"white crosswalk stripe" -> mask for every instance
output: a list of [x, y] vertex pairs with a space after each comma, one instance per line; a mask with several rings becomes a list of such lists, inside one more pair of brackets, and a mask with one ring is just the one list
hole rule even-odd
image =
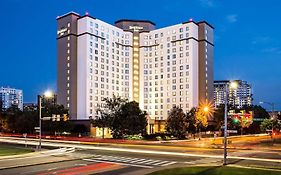
[[209, 158], [201, 158], [203, 159], [194, 160], [196, 161], [184, 162], [187, 164], [203, 164], [216, 163], [221, 162], [221, 159]]
[[125, 157], [119, 156], [121, 157], [116, 156], [104, 155], [92, 155], [95, 156], [90, 159], [84, 159], [82, 160], [91, 161], [98, 161], [102, 162], [102, 161], [106, 162], [117, 163], [126, 165], [131, 166], [129, 165], [133, 166], [137, 165], [146, 167], [147, 165], [147, 168], [149, 164], [150, 168], [152, 166], [166, 166], [171, 165], [177, 163], [176, 161], [159, 160], [153, 159], [136, 158], [132, 157]]

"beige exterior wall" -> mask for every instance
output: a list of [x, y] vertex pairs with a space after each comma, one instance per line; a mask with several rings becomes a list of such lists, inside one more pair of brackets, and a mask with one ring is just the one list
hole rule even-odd
[[167, 27], [156, 29], [153, 23], [149, 21], [128, 20], [116, 22], [116, 27], [87, 15], [81, 16], [71, 13], [58, 19], [58, 102], [70, 109], [70, 119], [85, 120], [97, 116], [96, 110], [104, 105], [103, 99], [114, 95], [118, 96], [139, 102], [141, 108], [147, 111], [152, 119], [159, 120], [165, 120], [168, 116], [168, 111], [174, 106], [180, 106], [184, 111], [188, 111], [193, 107], [197, 107], [201, 101], [212, 101], [213, 97], [213, 28], [204, 22], [196, 23], [192, 21]]

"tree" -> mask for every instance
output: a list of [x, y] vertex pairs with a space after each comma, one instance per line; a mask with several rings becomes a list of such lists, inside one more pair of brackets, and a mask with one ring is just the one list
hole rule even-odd
[[[206, 128], [208, 126], [208, 122], [206, 114], [203, 109], [200, 108], [196, 110], [195, 118], [195, 122], [194, 126], [198, 129], [199, 134], [200, 135], [201, 131], [202, 126], [203, 127]], [[199, 137], [200, 140], [200, 136], [199, 136]]]
[[117, 112], [112, 121], [111, 126], [112, 133], [114, 138], [124, 138], [125, 135], [131, 135], [142, 134], [142, 135], [146, 134], [146, 130], [147, 122], [146, 116], [147, 114], [139, 108], [139, 104], [137, 102], [133, 101], [132, 102], [128, 102], [122, 105], [119, 112]]
[[38, 114], [37, 110], [32, 110], [24, 109], [22, 115], [18, 116], [16, 121], [17, 129], [17, 133], [29, 133], [31, 134], [35, 132], [34, 127], [38, 126], [39, 122]]
[[127, 99], [123, 99], [120, 97], [113, 96], [113, 98], [106, 98], [105, 100], [104, 107], [97, 110], [98, 116], [92, 119], [91, 123], [95, 126], [103, 128], [103, 136], [104, 134], [104, 128], [107, 127], [111, 129], [112, 134], [113, 138], [124, 138], [125, 135], [144, 134], [145, 134], [146, 126], [147, 126], [146, 113], [139, 108], [139, 104], [136, 102], [128, 102], [128, 100]]
[[249, 126], [253, 123], [253, 119], [251, 115], [242, 115], [240, 118], [241, 133], [242, 136], [243, 134], [243, 129], [245, 128], [249, 128]]
[[246, 112], [252, 111], [254, 115], [254, 118], [261, 118], [265, 119], [266, 118], [270, 118], [270, 115], [268, 113], [262, 106], [258, 105], [254, 105], [250, 106], [245, 106], [240, 110], [244, 109], [242, 110], [246, 110]]
[[261, 132], [261, 128], [260, 126], [264, 118], [265, 119], [269, 119], [270, 117], [270, 115], [268, 113], [262, 106], [258, 105], [253, 105], [251, 106], [245, 106], [240, 110], [245, 110], [247, 113], [251, 111], [253, 112], [253, 119], [259, 119], [257, 120], [253, 120], [253, 123], [248, 127], [246, 131], [250, 133], [259, 133]]
[[102, 138], [104, 138], [104, 131], [107, 126], [109, 129], [111, 121], [111, 117], [109, 113], [107, 113], [100, 109], [98, 109], [97, 112], [100, 113], [100, 116], [96, 116], [95, 118], [91, 120], [92, 125], [95, 127], [103, 128], [102, 129]]
[[5, 124], [4, 119], [2, 108], [2, 101], [0, 98], [0, 131], [1, 133], [4, 129], [4, 122]]
[[16, 106], [12, 105], [11, 107], [6, 110], [4, 115], [6, 115], [6, 119], [8, 128], [7, 128], [6, 132], [11, 132], [15, 133], [18, 132], [18, 128], [20, 123], [18, 121], [18, 117], [23, 115], [23, 112]]
[[216, 124], [216, 128], [214, 129], [219, 130], [220, 130], [220, 132], [224, 123], [224, 105], [220, 105], [216, 110], [215, 108], [214, 115], [214, 119]]
[[166, 128], [167, 132], [168, 132], [179, 139], [181, 139], [185, 138], [185, 136], [188, 130], [189, 125], [187, 116], [186, 115], [181, 108], [177, 107], [175, 107], [170, 110], [166, 123]]
[[196, 133], [196, 129], [195, 125], [196, 119], [196, 110], [197, 110], [194, 106], [188, 113], [187, 111], [186, 118], [187, 116], [187, 121], [189, 124], [188, 128], [188, 132], [194, 134]]
[[263, 121], [260, 126], [261, 130], [264, 132], [267, 130], [280, 131], [281, 127], [281, 124], [279, 120], [266, 119], [264, 120]]
[[92, 118], [91, 122], [94, 127], [97, 127], [102, 128], [102, 138], [104, 138], [104, 130], [107, 126], [109, 129], [112, 125], [113, 120], [117, 114], [118, 115], [119, 115], [121, 107], [127, 102], [127, 99], [123, 99], [114, 95], [113, 94], [113, 98], [106, 98], [102, 101], [104, 101], [104, 106], [103, 108], [99, 107], [96, 111], [96, 112], [98, 115], [93, 118]]

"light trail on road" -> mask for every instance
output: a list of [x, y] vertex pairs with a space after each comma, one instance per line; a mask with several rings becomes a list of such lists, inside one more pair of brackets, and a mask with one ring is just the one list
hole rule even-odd
[[[69, 147], [81, 149], [98, 150], [108, 151], [125, 152], [135, 153], [148, 154], [163, 155], [178, 156], [195, 157], [216, 158], [222, 159], [224, 155], [220, 155], [200, 154], [185, 153], [179, 152], [157, 151], [151, 150], [146, 150], [127, 148], [123, 148], [105, 147], [90, 145], [84, 144], [78, 143], [80, 144], [75, 144], [71, 142], [67, 145], [67, 141], [63, 141], [63, 143], [56, 141], [52, 142], [51, 140], [46, 141], [48, 142], [43, 141], [41, 146], [60, 147]], [[248, 160], [257, 161], [274, 162], [281, 163], [281, 159], [258, 158], [251, 157], [233, 156], [228, 156], [228, 159]], [[16, 140], [14, 139], [10, 139], [6, 137], [0, 137], [0, 142], [12, 143], [21, 144], [26, 144], [26, 143], [24, 139], [17, 138]], [[39, 143], [37, 142], [28, 140], [27, 144], [32, 145], [36, 145]]]

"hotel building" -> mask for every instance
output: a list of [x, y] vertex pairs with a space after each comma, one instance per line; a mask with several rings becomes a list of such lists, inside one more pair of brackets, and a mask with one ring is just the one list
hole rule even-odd
[[93, 17], [88, 14], [82, 16], [71, 11], [70, 13], [57, 17], [57, 41], [58, 47], [57, 58], [58, 78], [57, 82], [58, 88], [58, 103], [62, 104], [70, 110], [70, 120], [87, 120], [92, 117], [96, 116], [96, 110], [99, 106], [103, 107], [103, 99], [114, 95], [123, 97], [138, 102], [141, 109], [148, 111], [150, 119], [157, 120], [165, 120], [168, 115], [168, 111], [174, 106], [180, 106], [184, 111], [188, 111], [193, 107], [197, 107], [201, 103], [213, 101], [213, 27], [205, 21], [199, 22], [189, 21], [167, 27], [156, 29], [156, 25], [153, 22], [145, 20], [122, 20], [116, 21], [114, 26]]
[[23, 92], [22, 90], [6, 87], [0, 87], [0, 105], [2, 105], [2, 110], [5, 110], [13, 106], [17, 106], [20, 110], [23, 110]]
[[238, 85], [235, 89], [230, 87], [230, 83], [234, 81], [226, 80], [222, 80], [220, 81], [214, 81], [214, 102], [215, 108], [217, 108], [225, 103], [225, 88], [227, 84], [228, 86], [227, 85], [228, 97], [228, 104], [229, 104], [238, 108], [242, 108], [244, 106], [251, 106], [252, 104], [253, 99], [252, 96], [252, 90], [251, 85], [246, 82], [247, 81], [238, 80], [234, 80], [237, 84]]

